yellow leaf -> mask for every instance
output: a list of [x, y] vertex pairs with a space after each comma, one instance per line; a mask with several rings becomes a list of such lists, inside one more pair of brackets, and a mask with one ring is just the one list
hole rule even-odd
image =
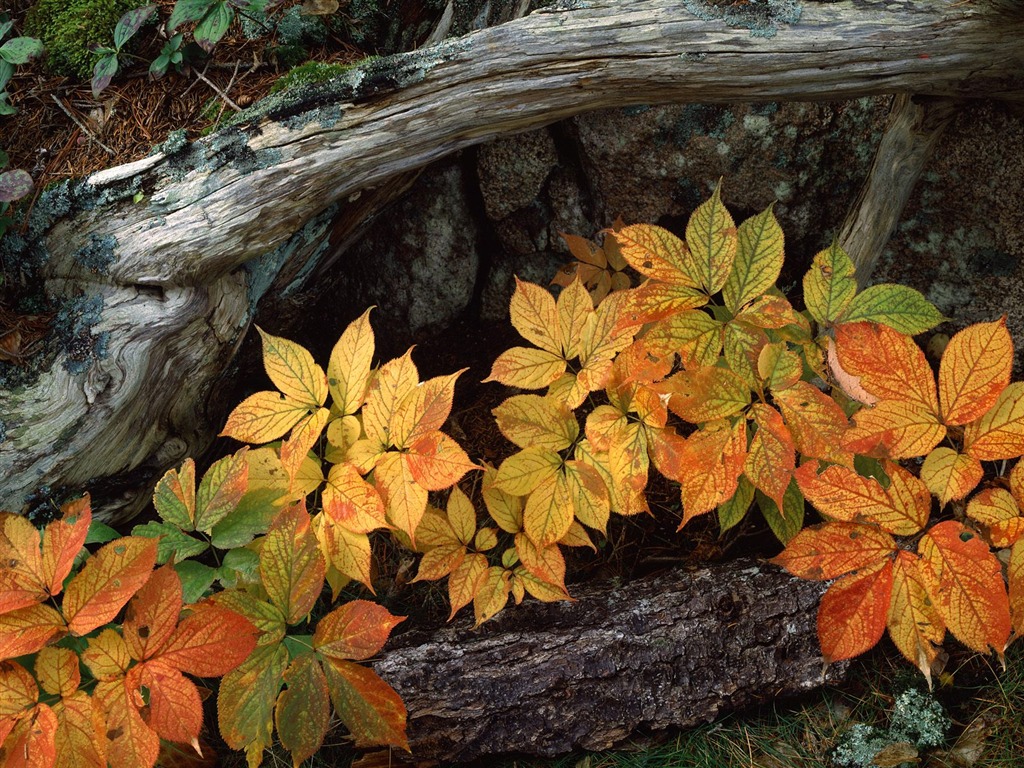
[[811, 267], [803, 278], [803, 293], [806, 306], [811, 315], [819, 325], [827, 326], [837, 319], [851, 302], [857, 290], [854, 264], [836, 240], [829, 247], [815, 255]]
[[730, 369], [753, 391], [761, 386], [761, 378], [757, 368], [761, 350], [770, 342], [765, 331], [745, 323], [734, 320], [724, 326], [724, 358]]
[[510, 582], [511, 573], [507, 570], [500, 566], [490, 566], [481, 576], [476, 586], [476, 592], [473, 599], [475, 619], [475, 628], [493, 617], [503, 609], [507, 602], [511, 587]]
[[485, 552], [495, 548], [498, 542], [496, 529], [488, 527], [479, 529], [476, 534], [473, 545], [476, 550], [480, 552]]
[[554, 544], [544, 547], [538, 547], [526, 534], [518, 534], [515, 539], [516, 550], [523, 567], [531, 574], [537, 578], [561, 590], [568, 599], [568, 594], [564, 582], [566, 570], [565, 560], [558, 545]]
[[477, 590], [477, 584], [488, 567], [487, 557], [481, 554], [473, 553], [465, 556], [462, 562], [451, 573], [448, 580], [449, 599], [451, 607], [449, 621], [463, 607], [472, 601]]
[[555, 543], [565, 535], [574, 519], [574, 508], [565, 474], [560, 471], [539, 484], [527, 499], [524, 511], [524, 531], [535, 543], [542, 547]]
[[492, 366], [491, 373], [483, 382], [495, 381], [510, 386], [526, 389], [541, 389], [548, 386], [565, 373], [566, 363], [562, 357], [544, 350], [526, 347], [513, 347], [501, 353]]
[[710, 199], [701, 204], [690, 216], [685, 235], [689, 250], [683, 254], [684, 269], [709, 296], [722, 290], [733, 268], [738, 240], [735, 222], [721, 200], [719, 183]]
[[324, 513], [336, 524], [354, 533], [367, 533], [386, 526], [384, 503], [376, 488], [362, 478], [354, 466], [346, 463], [332, 466], [322, 493], [321, 503]]
[[[611, 486], [617, 489], [624, 502], [631, 503], [643, 498], [648, 479], [649, 460], [647, 446], [646, 430], [640, 423], [626, 423], [613, 438], [609, 446], [608, 459], [608, 466], [612, 479]], [[646, 509], [630, 509], [622, 514], [635, 514]], [[641, 504], [646, 508], [646, 499]]]
[[506, 438], [521, 448], [533, 446], [545, 447], [557, 452], [566, 448], [572, 444], [579, 432], [579, 426], [571, 409], [563, 403], [536, 395], [518, 395], [507, 399], [492, 411], [495, 417], [500, 430]]
[[278, 392], [260, 391], [248, 397], [232, 410], [220, 435], [233, 438], [242, 442], [254, 444], [263, 444], [280, 438], [290, 430], [310, 412], [309, 404], [287, 398]]
[[321, 525], [317, 527], [318, 537], [329, 564], [346, 577], [363, 584], [374, 593], [372, 582], [372, 554], [369, 539], [365, 533], [358, 533], [336, 524], [326, 515]]
[[951, 501], [962, 499], [976, 487], [983, 477], [983, 469], [979, 461], [971, 456], [960, 454], [948, 447], [943, 446], [933, 449], [925, 458], [921, 470], [921, 478], [933, 495], [939, 498], [942, 506]]
[[561, 465], [562, 459], [557, 453], [547, 448], [539, 447], [528, 447], [504, 460], [498, 470], [492, 486], [511, 495], [526, 496], [533, 492], [542, 481], [555, 474]]
[[595, 391], [603, 387], [610, 367], [610, 363], [619, 353], [630, 345], [640, 326], [623, 319], [623, 293], [610, 294], [593, 313], [587, 316], [579, 349], [580, 373], [581, 385], [586, 387], [587, 391]]
[[406, 462], [412, 477], [418, 485], [429, 491], [437, 491], [447, 489], [456, 483], [468, 472], [478, 467], [470, 461], [464, 450], [449, 436], [439, 431], [435, 431], [418, 438], [402, 455]]
[[395, 452], [388, 452], [379, 461], [374, 471], [374, 484], [384, 501], [387, 518], [394, 526], [407, 534], [415, 546], [415, 531], [426, 509], [428, 495], [427, 490], [417, 484], [403, 455]]
[[329, 389], [335, 405], [344, 416], [356, 413], [363, 404], [369, 382], [372, 359], [375, 348], [374, 334], [369, 322], [371, 307], [349, 325], [336, 343], [330, 355], [327, 372]]
[[328, 393], [327, 378], [322, 368], [314, 362], [312, 355], [303, 347], [286, 339], [269, 334], [257, 327], [263, 342], [263, 360], [266, 371], [272, 382], [287, 398], [313, 409], [324, 404]]
[[764, 381], [767, 388], [773, 390], [786, 389], [793, 386], [801, 378], [803, 371], [803, 365], [799, 355], [788, 348], [785, 342], [777, 342], [764, 345], [758, 355], [757, 364], [758, 376]]
[[1013, 628], [1017, 637], [1024, 635], [1024, 539], [1020, 539], [1012, 546], [1007, 572], [1008, 586]]
[[741, 223], [738, 228], [738, 245], [733, 268], [723, 289], [723, 298], [726, 307], [735, 315], [743, 305], [759, 296], [773, 286], [781, 271], [784, 258], [784, 234], [770, 207]]
[[644, 338], [644, 342], [653, 354], [664, 356], [679, 353], [681, 365], [687, 369], [714, 365], [721, 353], [723, 341], [723, 324], [702, 310], [687, 310], [654, 323]]
[[1011, 493], [1003, 488], [986, 488], [974, 496], [967, 504], [966, 513], [969, 518], [981, 524], [988, 535], [989, 540], [993, 546], [1000, 549], [1010, 547], [1024, 535], [1024, 519]]
[[919, 668], [931, 688], [931, 669], [937, 659], [946, 631], [946, 626], [941, 614], [928, 593], [925, 577], [921, 573], [920, 558], [908, 552], [898, 551], [893, 566], [893, 585], [887, 625], [889, 634], [895, 645], [908, 660]]
[[419, 383], [418, 371], [411, 360], [411, 348], [401, 357], [387, 362], [379, 369], [370, 386], [362, 411], [364, 431], [367, 437], [385, 446], [394, 445], [390, 433], [393, 417], [403, 400]]
[[600, 473], [591, 466], [581, 461], [570, 460], [565, 463], [564, 471], [576, 519], [591, 528], [605, 532], [610, 513], [610, 499], [608, 489]]
[[538, 347], [555, 355], [561, 355], [562, 347], [559, 329], [559, 322], [555, 299], [549, 292], [540, 286], [516, 278], [516, 286], [510, 304], [510, 321], [521, 336]]
[[928, 454], [946, 436], [946, 429], [932, 412], [922, 409], [918, 404], [891, 400], [883, 400], [873, 407], [862, 408], [854, 416], [855, 425], [845, 433], [842, 443], [843, 447], [859, 454], [896, 459], [916, 457]]
[[613, 233], [621, 254], [628, 264], [642, 274], [661, 282], [693, 288], [700, 288], [698, 277], [687, 269], [689, 257], [689, 248], [680, 238], [662, 227], [646, 224], [638, 224], [621, 228]]
[[35, 661], [35, 674], [41, 688], [49, 694], [64, 697], [71, 696], [77, 690], [81, 680], [78, 656], [71, 650], [57, 646], [46, 646], [37, 653]]
[[330, 415], [330, 411], [326, 408], [320, 408], [312, 414], [298, 423], [293, 430], [288, 439], [283, 442], [280, 449], [281, 463], [289, 476], [293, 481], [308, 453], [317, 444]]
[[467, 495], [459, 487], [454, 487], [449, 496], [447, 507], [447, 517], [452, 530], [459, 542], [467, 546], [472, 541], [476, 532], [476, 511]]
[[621, 296], [620, 316], [622, 321], [636, 326], [664, 319], [680, 312], [705, 306], [708, 302], [708, 296], [699, 289], [677, 284], [666, 283], [653, 280], [648, 280], [636, 288], [610, 295], [606, 300]]
[[496, 487], [496, 470], [489, 466], [485, 468], [482, 489], [482, 495], [489, 515], [498, 525], [504, 531], [515, 534], [522, 530], [523, 520], [523, 503], [522, 498], [505, 492]]
[[561, 291], [556, 303], [559, 327], [559, 336], [564, 357], [568, 360], [578, 356], [583, 335], [583, 331], [590, 316], [594, 314], [594, 307], [593, 300], [581, 281], [577, 279]]
[[1015, 382], [1006, 387], [989, 410], [978, 419], [966, 425], [964, 436], [964, 452], [982, 461], [991, 461], [1014, 458], [1024, 454], [1024, 382]]
[[947, 425], [966, 424], [984, 415], [994, 404], [1009, 382], [1013, 359], [1013, 346], [1004, 315], [998, 322], [974, 324], [956, 334], [945, 349], [940, 364], [938, 381], [943, 420]]
[[467, 368], [449, 375], [434, 377], [412, 388], [395, 408], [389, 423], [390, 443], [399, 448], [406, 448], [420, 439], [441, 429], [451, 411], [456, 380]]
[[358, 441], [362, 432], [362, 427], [358, 418], [353, 415], [347, 415], [340, 418], [334, 418], [327, 424], [326, 437], [331, 447], [336, 448], [339, 452], [338, 456], [334, 459], [325, 456], [326, 460], [336, 464], [344, 460], [348, 450]]

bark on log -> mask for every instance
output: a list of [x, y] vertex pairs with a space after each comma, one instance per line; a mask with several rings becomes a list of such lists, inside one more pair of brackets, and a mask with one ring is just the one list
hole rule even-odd
[[575, 590], [576, 603], [526, 603], [473, 631], [466, 622], [425, 637], [415, 633], [397, 636], [373, 668], [399, 692], [409, 711], [408, 732], [414, 757], [461, 761], [510, 752], [551, 757], [578, 748], [609, 749], [639, 731], [647, 733], [708, 722], [721, 714], [779, 697], [798, 694], [841, 679], [847, 669], [845, 663], [830, 665], [825, 673], [816, 635], [816, 612], [824, 584], [797, 580], [772, 565], [743, 560], [692, 571], [674, 571], [621, 586], [591, 585]]
[[[865, 0], [803, 4], [800, 14], [783, 19], [771, 4], [731, 6], [700, 0], [594, 0], [567, 3], [427, 49], [371, 62], [330, 86], [275, 102], [258, 118], [187, 146], [167, 146], [163, 152], [47, 193], [36, 203], [23, 258], [37, 260], [50, 297], [94, 314], [32, 383], [0, 392], [0, 508], [20, 510], [28, 493], [43, 485], [93, 488], [99, 516], [111, 520], [130, 518], [146, 501], [150, 480], [184, 456], [202, 451], [223, 414], [207, 411], [206, 400], [229, 362], [262, 294], [280, 273], [296, 275], [292, 290], [332, 255], [332, 224], [353, 197], [461, 148], [598, 108], [651, 103], [839, 99], [901, 91], [945, 97], [1021, 99], [1024, 94], [1024, 21], [1011, 4], [936, 0], [882, 4]], [[95, 480], [121, 475], [124, 487], [99, 492]]]

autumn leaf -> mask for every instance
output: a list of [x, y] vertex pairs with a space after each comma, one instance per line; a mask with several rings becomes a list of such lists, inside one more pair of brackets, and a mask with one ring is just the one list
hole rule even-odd
[[297, 623], [310, 612], [322, 589], [326, 565], [315, 535], [311, 528], [311, 519], [303, 503], [281, 510], [264, 539], [260, 554], [260, 570], [261, 580], [271, 602], [280, 609], [289, 625]]
[[562, 351], [557, 308], [554, 297], [542, 287], [516, 278], [516, 285], [510, 304], [510, 319], [513, 326], [522, 337], [541, 349], [560, 356]]
[[689, 371], [680, 371], [653, 388], [657, 391], [669, 396], [669, 409], [684, 420], [696, 424], [712, 421], [736, 414], [750, 404], [750, 390], [740, 377], [727, 369], [718, 367], [702, 367]]
[[856, 323], [842, 323], [835, 328], [835, 343], [837, 356], [843, 370], [850, 375], [859, 377], [861, 386], [876, 398], [911, 403], [926, 412], [934, 414], [938, 422], [939, 406], [935, 377], [922, 351], [910, 337], [886, 326], [860, 322]]
[[918, 404], [891, 400], [884, 400], [872, 407], [864, 407], [854, 415], [854, 425], [844, 434], [843, 441], [844, 447], [859, 454], [896, 459], [915, 457], [927, 455], [946, 435], [946, 427], [940, 423], [934, 413], [921, 408]]
[[570, 408], [564, 404], [554, 400], [536, 395], [518, 395], [509, 398], [493, 410], [499, 429], [506, 438], [521, 448], [533, 446], [549, 448], [555, 452], [569, 447], [578, 436], [579, 426]]
[[931, 670], [937, 659], [946, 630], [946, 625], [936, 605], [928, 593], [927, 582], [921, 571], [921, 560], [910, 552], [898, 551], [893, 564], [893, 585], [887, 625], [889, 634], [895, 645], [908, 660], [920, 669], [931, 688]]
[[448, 581], [449, 600], [451, 608], [449, 620], [463, 607], [467, 605], [473, 600], [480, 578], [487, 569], [488, 563], [486, 556], [478, 553], [473, 553], [466, 556], [450, 575]]
[[1013, 629], [1017, 636], [1024, 635], [1024, 539], [1019, 539], [1012, 547], [1007, 570], [1008, 589]]
[[964, 453], [982, 461], [993, 461], [1018, 457], [1024, 453], [1024, 382], [1016, 382], [1008, 385], [1000, 394], [991, 408], [978, 419], [966, 425], [964, 433]]
[[683, 253], [684, 269], [709, 296], [716, 293], [724, 287], [733, 268], [738, 241], [736, 225], [721, 199], [721, 185], [719, 184], [710, 198], [699, 206], [690, 216], [685, 233], [688, 250]]
[[561, 455], [548, 448], [535, 446], [526, 448], [505, 459], [494, 476], [493, 487], [511, 495], [526, 496], [533, 492], [542, 481], [554, 475], [562, 463]]
[[328, 389], [326, 375], [307, 350], [294, 342], [270, 334], [257, 327], [263, 343], [263, 361], [266, 372], [273, 383], [286, 398], [306, 405], [312, 408], [323, 405], [326, 400]]
[[722, 290], [725, 305], [735, 316], [743, 305], [761, 295], [774, 285], [781, 271], [784, 258], [784, 235], [772, 211], [772, 205], [762, 212], [746, 220], [739, 225], [737, 233], [737, 249], [733, 267]]
[[755, 403], [750, 409], [758, 428], [750, 443], [749, 450], [744, 465], [744, 472], [757, 488], [766, 494], [781, 508], [783, 504], [782, 500], [795, 467], [795, 446], [789, 430], [778, 411], [762, 403]]
[[262, 444], [278, 439], [284, 435], [311, 411], [308, 404], [288, 398], [276, 392], [260, 391], [248, 397], [232, 410], [220, 435], [233, 438], [242, 442], [254, 444]]
[[515, 541], [516, 551], [523, 566], [528, 572], [537, 578], [561, 590], [568, 600], [568, 592], [565, 586], [566, 563], [560, 549], [556, 543], [542, 547], [538, 546], [527, 536], [523, 534], [517, 534]]
[[885, 631], [893, 584], [893, 563], [887, 559], [839, 579], [823, 595], [819, 608], [817, 624], [822, 653], [826, 663], [855, 657], [875, 646]]
[[395, 626], [404, 621], [405, 617], [395, 617], [384, 607], [365, 600], [353, 600], [339, 607], [319, 620], [313, 639], [313, 646], [322, 656], [345, 660], [359, 661], [368, 659], [380, 652]]
[[330, 703], [326, 677], [320, 663], [312, 653], [304, 653], [292, 660], [282, 677], [287, 687], [278, 696], [275, 711], [275, 721], [281, 745], [291, 752], [293, 763], [298, 765], [310, 757], [320, 749], [328, 729], [330, 714]]
[[969, 518], [981, 524], [992, 546], [1000, 549], [1010, 547], [1024, 535], [1024, 519], [1012, 494], [1003, 488], [986, 488], [974, 496], [967, 504], [966, 513]]
[[868, 321], [883, 324], [901, 333], [913, 336], [929, 330], [945, 320], [932, 303], [916, 290], [907, 286], [892, 284], [876, 284], [865, 289], [853, 297], [839, 321], [845, 323]]
[[895, 554], [898, 550], [895, 542], [889, 534], [873, 526], [847, 522], [829, 522], [805, 528], [789, 541], [783, 552], [771, 561], [797, 577], [810, 580], [823, 581], [834, 579], [849, 573], [871, 567]]
[[943, 421], [948, 425], [966, 424], [984, 415], [994, 404], [1009, 382], [1013, 357], [1012, 340], [1006, 328], [1006, 320], [1004, 316], [999, 321], [972, 325], [955, 334], [944, 351], [940, 364], [938, 379], [939, 394]]
[[478, 627], [498, 614], [507, 604], [511, 588], [511, 572], [502, 566], [490, 566], [481, 576], [477, 583], [473, 601], [475, 622], [474, 626]]
[[845, 414], [837, 403], [806, 381], [798, 381], [793, 387], [773, 392], [773, 397], [792, 436], [797, 449], [804, 457], [817, 458], [848, 465], [853, 461], [851, 455], [840, 447], [842, 438], [849, 425]]
[[330, 393], [334, 403], [343, 416], [357, 413], [364, 401], [370, 377], [371, 365], [375, 347], [374, 335], [369, 322], [370, 307], [360, 317], [349, 324], [332, 350], [329, 360], [327, 372], [327, 381]]
[[354, 663], [326, 656], [322, 661], [331, 700], [338, 716], [352, 734], [357, 747], [367, 746], [390, 745], [400, 747], [408, 751], [409, 747], [405, 731], [407, 713], [399, 695], [373, 671]]
[[684, 369], [689, 369], [714, 365], [721, 353], [723, 341], [723, 323], [701, 310], [688, 310], [673, 315], [654, 324], [644, 338], [644, 343], [651, 353], [664, 356], [676, 353], [680, 356], [680, 363]]
[[806, 306], [811, 315], [819, 325], [828, 326], [841, 317], [852, 301], [857, 290], [854, 264], [836, 240], [829, 248], [821, 251], [814, 256], [811, 267], [803, 278], [803, 293]]
[[233, 671], [224, 676], [218, 691], [218, 722], [220, 734], [230, 748], [238, 750], [244, 749], [250, 757], [256, 757], [256, 766], [262, 759], [262, 751], [272, 743], [274, 709], [289, 660], [288, 653], [282, 644], [275, 643], [259, 647]]
[[566, 371], [566, 361], [560, 356], [545, 350], [526, 347], [513, 347], [500, 354], [493, 364], [490, 375], [483, 382], [496, 381], [506, 385], [526, 389], [541, 389], [550, 385]]
[[675, 235], [662, 227], [646, 224], [638, 224], [621, 228], [613, 233], [623, 257], [632, 267], [645, 276], [664, 283], [692, 288], [701, 288], [699, 275], [692, 273], [693, 263], [687, 244]]
[[567, 532], [574, 518], [574, 509], [567, 480], [564, 472], [557, 472], [540, 483], [527, 499], [524, 511], [524, 531], [538, 545], [542, 547], [555, 543]]
[[69, 632], [81, 636], [111, 621], [132, 596], [149, 578], [156, 560], [157, 541], [130, 536], [115, 540], [105, 545], [88, 559], [84, 567], [67, 585], [62, 605]]
[[962, 499], [973, 490], [982, 479], [983, 469], [979, 461], [972, 456], [958, 453], [950, 447], [940, 446], [931, 451], [925, 458], [921, 468], [921, 478], [932, 493], [939, 498], [940, 502], [944, 505], [951, 501]]

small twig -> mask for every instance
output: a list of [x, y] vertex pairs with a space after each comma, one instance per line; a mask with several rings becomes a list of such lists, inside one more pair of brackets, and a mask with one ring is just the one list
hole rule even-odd
[[[194, 80], [184, 90], [179, 98], [184, 98], [191, 90], [195, 85], [198, 80]], [[203, 70], [204, 76], [210, 65], [211, 61], [208, 59], [205, 64]]]
[[[197, 71], [194, 71], [195, 76], [206, 84], [220, 96], [222, 100], [237, 112], [241, 112], [242, 108], [237, 105], [229, 96], [203, 74]], [[235, 79], [233, 75], [231, 82]]]
[[88, 138], [104, 150], [108, 155], [113, 156], [117, 153], [106, 145], [75, 116], [55, 94], [51, 94], [53, 100], [60, 108], [83, 132]]

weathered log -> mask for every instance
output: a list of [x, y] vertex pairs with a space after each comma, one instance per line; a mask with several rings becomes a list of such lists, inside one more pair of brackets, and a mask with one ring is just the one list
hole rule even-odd
[[118, 475], [125, 482], [95, 496], [99, 516], [113, 521], [130, 517], [145, 503], [150, 483], [166, 467], [203, 449], [224, 415], [205, 406], [263, 295], [279, 273], [297, 276], [288, 288], [298, 291], [317, 265], [334, 259], [333, 223], [350, 199], [461, 148], [593, 109], [642, 103], [830, 99], [899, 92], [947, 97], [1020, 99], [1024, 93], [1024, 20], [995, 2], [953, 3], [942, 0], [882, 4], [860, 0], [804, 4], [783, 15], [778, 4], [731, 5], [700, 0], [595, 0], [566, 3], [423, 50], [371, 62], [329, 85], [273, 102], [238, 125], [190, 145], [173, 141], [149, 158], [48, 192], [35, 204], [29, 235], [17, 258], [39, 262], [38, 275], [76, 333], [52, 347], [36, 379], [0, 391], [0, 508], [18, 510], [39, 485], [79, 487]]
[[611, 748], [638, 732], [648, 733], [707, 722], [727, 712], [809, 690], [844, 677], [846, 663], [831, 664], [825, 672], [816, 635], [816, 611], [824, 585], [795, 579], [774, 566], [747, 559], [692, 571], [678, 570], [623, 585], [589, 585], [573, 590], [576, 603], [525, 603], [472, 631], [467, 620], [432, 634], [411, 633], [395, 637], [373, 668], [399, 692], [409, 711], [408, 732], [414, 757], [461, 761], [508, 752], [552, 756], [580, 748], [595, 750]]

